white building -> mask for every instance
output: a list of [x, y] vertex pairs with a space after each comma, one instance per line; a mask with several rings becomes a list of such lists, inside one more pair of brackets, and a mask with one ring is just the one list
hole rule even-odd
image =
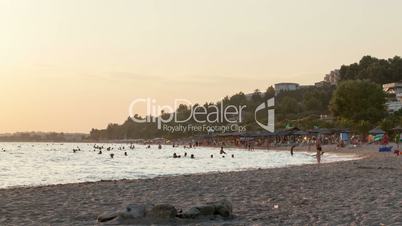
[[277, 94], [283, 91], [290, 91], [299, 89], [300, 85], [297, 83], [278, 83], [274, 85], [275, 91], [276, 95]]
[[397, 111], [402, 108], [402, 82], [397, 82], [393, 83], [383, 84], [383, 90], [389, 95], [388, 100], [386, 104], [388, 111], [392, 112]]
[[393, 83], [383, 84], [383, 89], [387, 94], [391, 94], [396, 96], [395, 97], [397, 100], [402, 102], [402, 82], [395, 82], [397, 83]]
[[402, 102], [398, 101], [387, 101], [386, 104], [387, 110], [390, 112], [394, 112], [400, 110], [402, 107]]

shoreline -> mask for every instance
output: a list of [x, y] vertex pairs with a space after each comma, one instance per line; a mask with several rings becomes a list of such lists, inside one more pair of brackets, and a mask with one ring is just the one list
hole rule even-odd
[[[240, 168], [240, 169], [225, 171], [214, 171], [194, 173], [178, 174], [159, 175], [154, 177], [135, 178], [109, 179], [104, 179], [93, 181], [72, 182], [68, 183], [49, 184], [35, 185], [19, 185], [2, 188], [0, 186], [0, 190], [14, 189], [33, 188], [43, 187], [60, 186], [74, 184], [84, 184], [89, 183], [108, 182], [127, 181], [136, 180], [146, 180], [158, 178], [174, 177], [181, 176], [202, 175], [215, 174], [235, 172], [247, 171], [262, 170], [284, 168], [295, 167], [309, 165], [318, 165], [315, 163], [300, 163], [302, 164], [287, 165], [276, 167]], [[350, 159], [327, 162], [323, 162], [320, 164], [329, 164], [339, 162], [349, 161], [353, 161], [365, 158], [370, 155], [367, 153], [360, 153], [336, 151], [326, 151], [338, 157], [346, 157]], [[290, 152], [284, 147], [273, 150], [275, 149], [268, 150], [260, 148], [255, 148], [255, 150], [250, 151], [241, 149], [237, 147], [226, 147], [226, 149], [231, 150], [235, 149], [239, 151], [252, 152], [258, 151], [269, 152]], [[295, 153], [299, 152], [307, 155], [316, 153], [314, 151], [310, 151], [301, 149], [295, 149]], [[204, 148], [206, 147], [202, 146], [196, 148]], [[211, 148], [209, 145], [207, 148]]]
[[[93, 181], [74, 182], [70, 183], [49, 184], [45, 185], [25, 185], [8, 187], [4, 188], [0, 188], [0, 191], [4, 190], [21, 189], [39, 188], [44, 187], [57, 187], [67, 185], [72, 185], [77, 184], [77, 185], [102, 183], [103, 182], [113, 183], [121, 181], [134, 181], [149, 180], [163, 178], [186, 176], [199, 175], [210, 175], [212, 176], [216, 174], [220, 174], [236, 172], [263, 170], [275, 169], [288, 168], [306, 166], [311, 166], [318, 165], [315, 163], [305, 163], [307, 164], [294, 165], [290, 165], [278, 167], [262, 168], [245, 168], [236, 170], [226, 171], [213, 171], [197, 173], [179, 174], [164, 175], [160, 175], [155, 177], [146, 178], [128, 179], [103, 180]], [[342, 160], [330, 162], [322, 162], [321, 165], [326, 164], [331, 164], [340, 162], [353, 161], [357, 161], [365, 157], [355, 158], [346, 160]], [[273, 149], [269, 151], [274, 151]], [[307, 153], [309, 152], [304, 152]], [[347, 155], [349, 154], [344, 154]]]

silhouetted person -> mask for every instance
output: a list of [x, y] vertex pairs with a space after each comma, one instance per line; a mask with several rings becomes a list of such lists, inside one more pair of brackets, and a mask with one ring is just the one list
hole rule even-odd
[[194, 159], [195, 157], [192, 153], [191, 155], [191, 159]]
[[111, 152], [110, 156], [113, 160], [114, 157], [114, 154], [112, 153]]
[[223, 150], [223, 146], [222, 145], [220, 152], [220, 154], [225, 154], [227, 153]]
[[102, 151], [99, 151], [98, 154], [102, 154]]
[[234, 154], [232, 154], [232, 158], [234, 158]]
[[321, 142], [319, 138], [317, 138], [316, 143], [316, 147], [317, 152], [316, 154], [317, 162], [319, 165], [321, 161], [321, 157], [323, 154], [321, 144]]
[[173, 158], [177, 158], [177, 154], [175, 152], [173, 155]]
[[290, 153], [292, 157], [294, 154], [294, 149], [296, 146], [296, 144], [295, 144], [291, 146]]
[[185, 152], [184, 155], [184, 157], [187, 157], [187, 152]]
[[160, 144], [159, 143], [158, 149], [162, 149], [162, 145]]
[[127, 156], [128, 156], [127, 152], [124, 152], [124, 155]]
[[209, 157], [213, 158], [213, 155], [212, 155]]

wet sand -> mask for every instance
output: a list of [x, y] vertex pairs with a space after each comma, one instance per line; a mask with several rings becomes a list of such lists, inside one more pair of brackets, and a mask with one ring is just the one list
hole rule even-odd
[[[366, 157], [360, 160], [314, 165], [308, 165], [283, 168], [254, 170], [238, 172], [216, 173], [154, 178], [155, 179], [109, 181], [24, 188], [0, 189], [0, 225], [95, 225], [97, 216], [103, 212], [123, 208], [130, 203], [167, 203], [183, 209], [198, 204], [228, 198], [233, 204], [233, 210], [236, 217], [232, 221], [196, 223], [201, 225], [260, 225], [402, 225], [402, 156], [397, 157], [390, 153], [377, 153], [372, 145], [354, 149], [347, 148], [340, 151], [324, 146], [324, 151], [356, 153]], [[295, 148], [296, 152], [307, 148]]]

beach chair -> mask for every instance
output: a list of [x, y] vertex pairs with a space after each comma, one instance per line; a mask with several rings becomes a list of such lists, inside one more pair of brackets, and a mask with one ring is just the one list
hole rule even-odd
[[391, 152], [393, 147], [394, 146], [382, 146], [379, 148], [379, 152]]

